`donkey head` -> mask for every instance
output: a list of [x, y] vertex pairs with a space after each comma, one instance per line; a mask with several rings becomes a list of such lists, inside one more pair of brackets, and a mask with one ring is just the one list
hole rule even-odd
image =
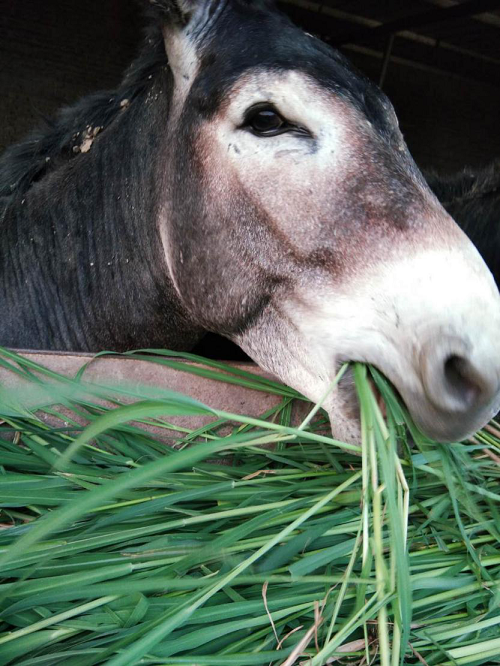
[[[315, 401], [323, 394], [343, 361], [356, 360], [374, 364], [395, 384], [419, 426], [431, 436], [445, 440], [461, 439], [485, 423], [499, 405], [500, 351], [497, 341], [500, 328], [500, 297], [491, 276], [478, 253], [430, 191], [407, 150], [393, 108], [383, 92], [351, 67], [342, 55], [296, 27], [265, 0], [155, 0], [162, 11], [163, 34], [173, 83], [164, 156], [164, 196], [159, 221], [170, 275], [186, 311], [205, 328], [231, 337], [259, 364]], [[358, 423], [347, 388], [341, 385], [326, 401], [335, 437], [350, 439], [358, 436]]]

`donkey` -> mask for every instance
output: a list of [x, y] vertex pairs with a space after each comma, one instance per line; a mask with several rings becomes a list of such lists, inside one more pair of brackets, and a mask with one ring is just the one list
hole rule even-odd
[[492, 273], [497, 285], [500, 286], [500, 159], [483, 168], [475, 170], [468, 168], [456, 174], [449, 176], [441, 176], [436, 173], [426, 173], [426, 178], [430, 186], [445, 208], [470, 238], [479, 251]]
[[[422, 431], [443, 441], [461, 439], [482, 426], [499, 407], [500, 348], [500, 296], [491, 275], [474, 246], [437, 201], [408, 152], [390, 102], [376, 86], [352, 68], [341, 54], [299, 29], [266, 0], [154, 0], [150, 28], [142, 51], [116, 91], [96, 94], [62, 111], [50, 128], [38, 131], [7, 152], [0, 165], [1, 225], [0, 344], [19, 348], [93, 351], [165, 346], [175, 350], [188, 349], [208, 330], [234, 340], [257, 363], [316, 402], [326, 392], [341, 363], [351, 360], [373, 363], [394, 383]], [[359, 420], [348, 389], [342, 384], [325, 399], [335, 437], [352, 442], [359, 436]]]

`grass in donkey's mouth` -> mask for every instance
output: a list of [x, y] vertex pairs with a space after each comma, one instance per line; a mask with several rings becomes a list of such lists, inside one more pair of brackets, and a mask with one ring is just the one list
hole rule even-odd
[[[162, 389], [94, 386], [48, 373], [10, 352], [1, 351], [0, 363], [30, 379], [33, 388], [20, 395], [0, 393], [0, 502], [1, 506], [0, 663], [36, 666], [61, 664], [196, 664], [211, 666], [361, 664], [402, 665], [500, 664], [500, 434], [495, 424], [477, 434], [471, 442], [442, 445], [420, 435], [380, 373], [357, 364], [353, 371], [360, 404], [362, 436], [359, 446], [347, 446], [324, 435], [325, 415], [320, 411], [297, 427], [292, 427], [293, 390], [243, 371], [229, 368], [230, 376], [219, 374], [223, 364], [197, 359], [203, 365], [184, 370], [279, 394], [282, 400], [259, 419], [212, 410], [191, 399]], [[210, 424], [180, 433], [168, 420], [174, 414], [209, 414]], [[130, 423], [148, 421], [176, 434], [176, 451]], [[67, 410], [57, 427], [47, 425], [24, 406], [35, 398], [54, 417], [62, 403]], [[165, 352], [149, 357], [144, 353], [131, 356], [175, 366], [174, 354]], [[115, 408], [104, 408], [98, 399], [111, 395]], [[231, 453], [232, 466], [215, 464]], [[377, 394], [387, 406], [385, 418]]]

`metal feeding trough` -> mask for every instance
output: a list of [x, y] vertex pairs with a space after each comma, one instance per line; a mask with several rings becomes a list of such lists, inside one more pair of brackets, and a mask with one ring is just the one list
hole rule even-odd
[[[248, 388], [218, 380], [195, 375], [181, 369], [176, 369], [148, 361], [120, 356], [101, 356], [96, 358], [92, 355], [80, 353], [20, 351], [19, 355], [66, 377], [74, 377], [86, 365], [81, 378], [87, 382], [110, 385], [145, 385], [166, 388], [189, 396], [213, 408], [237, 414], [258, 417], [281, 401], [281, 397], [261, 390]], [[169, 416], [167, 421], [181, 428], [196, 429], [214, 420], [213, 416]], [[20, 389], [28, 383], [16, 373], [0, 366], [0, 386], [9, 389]], [[251, 362], [225, 362], [228, 367], [247, 371], [259, 378], [275, 379]], [[140, 425], [153, 434], [159, 439], [171, 444], [182, 432], [152, 426]], [[293, 422], [298, 422], [306, 412], [306, 403], [295, 401]], [[61, 421], [56, 417], [40, 412], [40, 417], [47, 423], [54, 426], [61, 426]], [[170, 358], [186, 368], [201, 365], [179, 358]], [[58, 411], [69, 416], [69, 412], [60, 407]], [[221, 370], [221, 379], [228, 374]], [[75, 421], [75, 415], [71, 411], [71, 418]], [[100, 401], [101, 405], [106, 405], [105, 401]], [[85, 424], [83, 417], [80, 424]]]

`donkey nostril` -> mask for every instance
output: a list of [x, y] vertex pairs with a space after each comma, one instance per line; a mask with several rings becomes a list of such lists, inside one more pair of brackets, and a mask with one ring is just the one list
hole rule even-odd
[[490, 364], [486, 356], [475, 351], [468, 341], [456, 336], [441, 333], [428, 339], [421, 347], [420, 366], [424, 392], [429, 401], [442, 413], [452, 414], [472, 417], [477, 410], [481, 409], [498, 395], [499, 387], [497, 370], [494, 364]]
[[453, 441], [477, 430], [497, 411], [500, 404], [500, 365], [496, 357], [491, 351], [491, 346], [479, 336], [474, 345], [468, 338], [438, 330], [422, 342], [418, 359], [418, 371], [420, 376], [422, 392], [416, 396], [414, 403], [414, 414], [416, 423], [439, 441]]
[[445, 360], [444, 367], [444, 373], [446, 388], [450, 394], [454, 396], [457, 401], [462, 403], [464, 408], [467, 409], [473, 406], [479, 398], [481, 393], [481, 386], [478, 380], [477, 373], [471, 363], [461, 356], [455, 355], [451, 355]]

